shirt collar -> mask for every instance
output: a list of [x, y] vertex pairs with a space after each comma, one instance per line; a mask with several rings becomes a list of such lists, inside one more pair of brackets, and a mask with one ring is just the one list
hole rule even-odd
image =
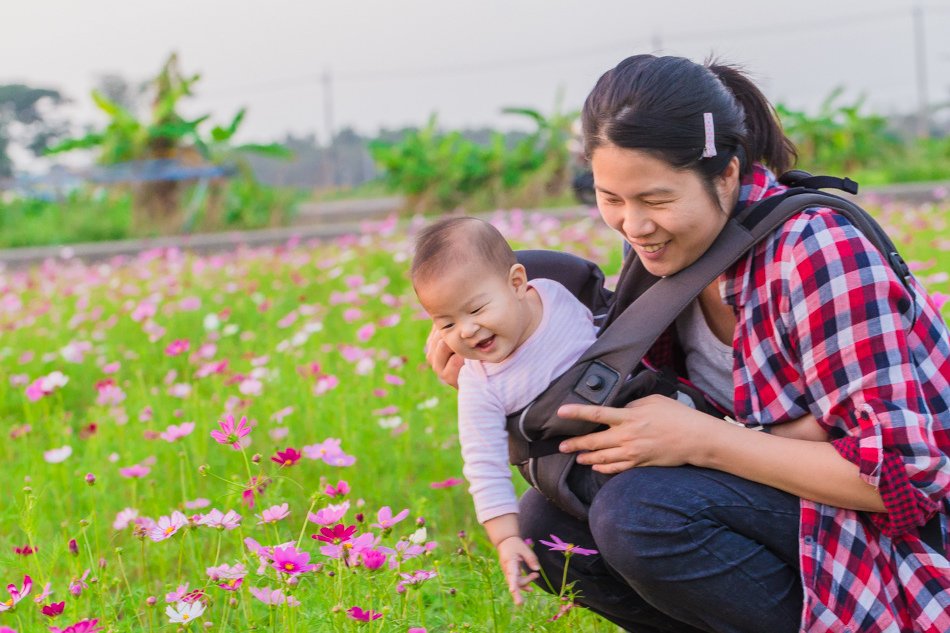
[[[733, 216], [752, 204], [782, 192], [788, 189], [779, 183], [773, 173], [760, 163], [755, 163], [751, 171], [740, 180], [738, 200], [733, 210]], [[757, 249], [753, 248], [747, 256], [740, 259], [733, 267], [720, 277], [720, 293], [723, 301], [732, 306], [738, 306], [745, 302], [743, 297], [739, 296], [743, 289], [749, 289], [750, 262], [752, 255]]]

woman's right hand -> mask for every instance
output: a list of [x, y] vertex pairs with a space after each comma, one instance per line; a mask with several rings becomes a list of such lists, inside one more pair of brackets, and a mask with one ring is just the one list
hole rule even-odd
[[464, 362], [462, 358], [453, 352], [444, 342], [434, 324], [427, 338], [425, 349], [427, 362], [442, 382], [456, 389], [458, 388], [458, 376]]

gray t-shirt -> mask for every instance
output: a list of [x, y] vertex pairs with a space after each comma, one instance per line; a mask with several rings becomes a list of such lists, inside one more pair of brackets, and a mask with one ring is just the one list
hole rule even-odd
[[723, 406], [732, 411], [734, 410], [733, 347], [722, 343], [711, 330], [706, 320], [697, 298], [676, 318], [676, 325], [681, 344], [686, 355], [686, 366], [690, 381]]

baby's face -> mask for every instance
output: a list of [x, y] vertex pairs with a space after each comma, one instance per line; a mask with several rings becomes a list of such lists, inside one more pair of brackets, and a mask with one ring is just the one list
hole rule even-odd
[[452, 271], [435, 275], [415, 287], [420, 302], [432, 319], [444, 342], [457, 354], [463, 358], [495, 363], [503, 361], [523, 343], [531, 333], [532, 315], [526, 298], [528, 289], [524, 267], [516, 263], [507, 275], [481, 267], [476, 269], [459, 267]]

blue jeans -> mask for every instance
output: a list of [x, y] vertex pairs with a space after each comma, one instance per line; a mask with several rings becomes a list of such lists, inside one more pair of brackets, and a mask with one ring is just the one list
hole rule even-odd
[[798, 631], [803, 605], [798, 559], [799, 499], [793, 495], [719, 471], [686, 466], [673, 468], [653, 467], [634, 468], [611, 478], [595, 496], [587, 524], [561, 511], [532, 488], [521, 498], [519, 518], [523, 537], [532, 538], [541, 563], [551, 583], [561, 583], [565, 556], [536, 543], [552, 534], [581, 547], [597, 549], [600, 555], [570, 557], [567, 582], [575, 581], [574, 590], [580, 594], [579, 603], [631, 632], [644, 633], [709, 631], [716, 632], [792, 633]]

